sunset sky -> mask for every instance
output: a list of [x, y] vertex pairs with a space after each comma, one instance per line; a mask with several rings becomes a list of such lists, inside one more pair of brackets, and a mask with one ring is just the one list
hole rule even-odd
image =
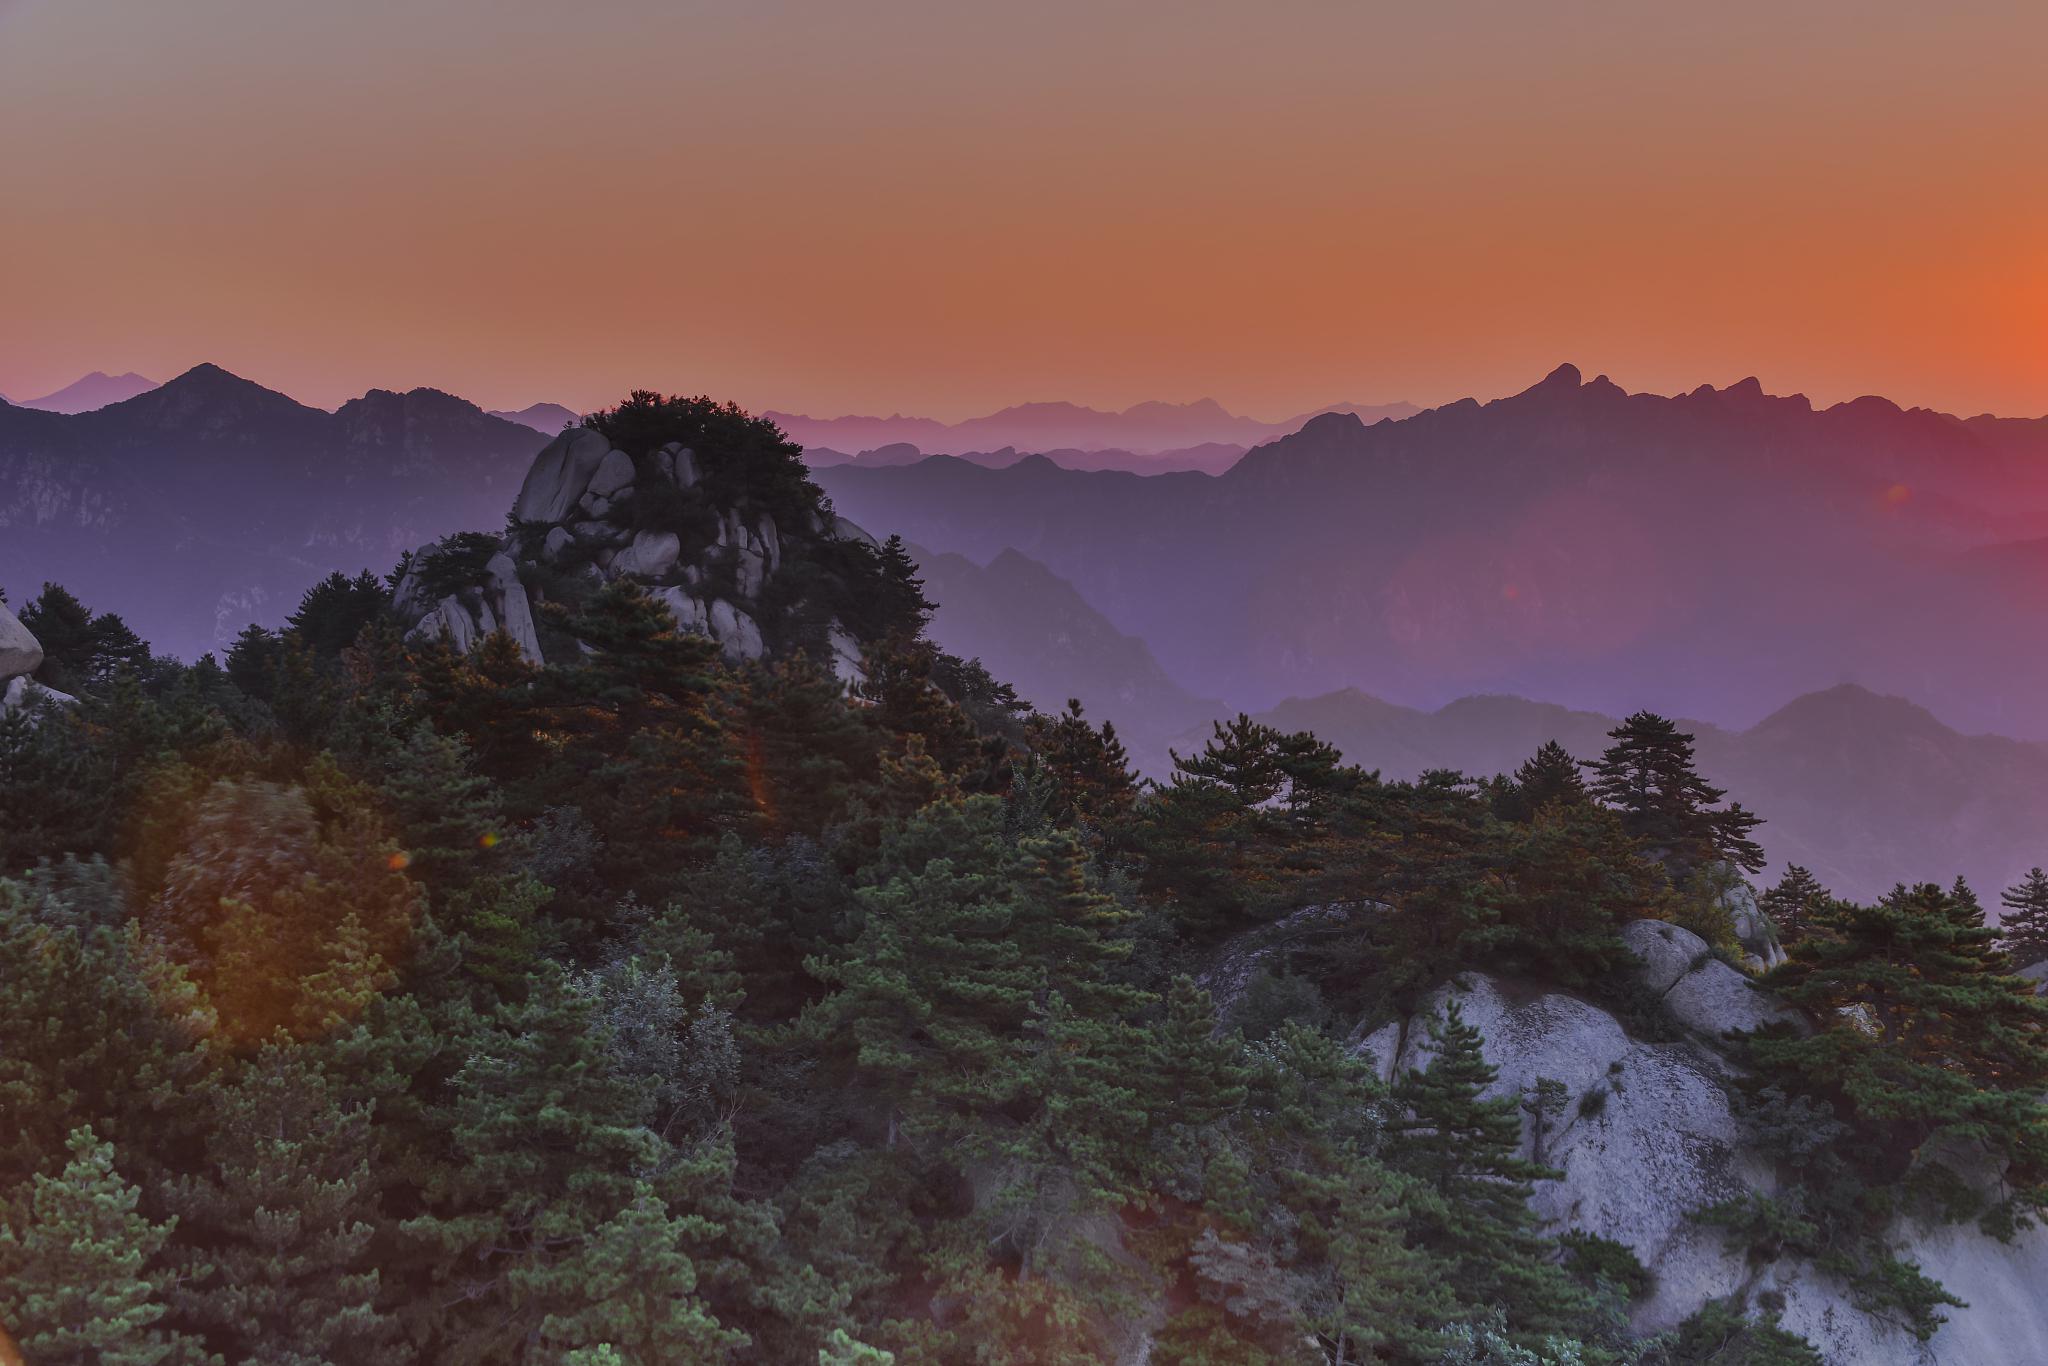
[[905, 411], [955, 418], [1023, 400], [1062, 398], [1105, 406], [1206, 395], [1268, 419], [1334, 400], [1432, 402], [1521, 388], [1565, 358], [1631, 387], [1670, 390], [1758, 374], [1771, 389], [1833, 400], [1869, 392], [1965, 412], [2048, 413], [2048, 5], [1508, 3], [969, 3], [964, 0], [523, 3], [270, 0], [0, 0], [1, 393], [32, 397], [96, 368], [166, 377], [203, 360], [327, 406], [374, 386], [436, 385], [496, 407], [547, 399], [587, 408], [636, 385], [699, 391], [812, 414]]

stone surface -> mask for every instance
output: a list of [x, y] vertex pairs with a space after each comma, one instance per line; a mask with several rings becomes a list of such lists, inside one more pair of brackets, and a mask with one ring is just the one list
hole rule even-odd
[[1773, 1021], [1800, 1025], [1799, 1013], [1753, 987], [1746, 974], [1715, 957], [1703, 939], [1678, 926], [1658, 920], [1640, 920], [1623, 927], [1622, 940], [1640, 962], [1639, 976], [1645, 985], [1658, 994], [1665, 1011], [1681, 1026], [1708, 1039], [1718, 1039], [1729, 1031], [1752, 1032]]
[[0, 689], [0, 714], [26, 707], [33, 708], [45, 703], [62, 706], [76, 705], [76, 697], [44, 686], [23, 674], [8, 680]]
[[1717, 959], [1711, 959], [1679, 980], [1662, 998], [1666, 1011], [1681, 1025], [1708, 1038], [1717, 1038], [1729, 1032], [1751, 1033], [1773, 1022], [1799, 1026], [1803, 1020], [1797, 1011], [1754, 986], [1748, 975]]
[[586, 489], [586, 495], [606, 498], [610, 498], [634, 482], [635, 468], [631, 457], [621, 450], [611, 449], [605, 455], [591, 477]]
[[879, 542], [873, 536], [853, 522], [843, 517], [834, 515], [830, 520], [828, 534], [836, 539], [857, 541], [879, 549]]
[[752, 617], [721, 598], [711, 603], [709, 609], [709, 630], [727, 657], [734, 660], [757, 660], [762, 657], [765, 647], [759, 627]]
[[831, 654], [831, 663], [834, 675], [841, 683], [850, 688], [865, 682], [862, 650], [859, 642], [835, 619], [828, 629], [828, 643]]
[[[1701, 1042], [1654, 1043], [1633, 1039], [1612, 1015], [1575, 997], [1472, 973], [1435, 992], [1417, 1015], [1377, 1028], [1356, 1045], [1385, 1078], [1426, 1063], [1432, 1052], [1429, 1023], [1455, 997], [1467, 1022], [1481, 1031], [1486, 1058], [1499, 1072], [1489, 1094], [1527, 1100], [1542, 1077], [1563, 1083], [1567, 1103], [1542, 1134], [1524, 1109], [1525, 1153], [1563, 1171], [1562, 1179], [1538, 1183], [1531, 1204], [1552, 1231], [1579, 1229], [1626, 1243], [1653, 1274], [1653, 1289], [1632, 1313], [1635, 1332], [1657, 1332], [1687, 1318], [1710, 1298], [1782, 1294], [1784, 1327], [1813, 1341], [1829, 1366], [2026, 1366], [2048, 1360], [2048, 1313], [2038, 1287], [2048, 1283], [2048, 1229], [2029, 1227], [2010, 1244], [1998, 1243], [1971, 1224], [1937, 1227], [1906, 1223], [1893, 1231], [1900, 1252], [1966, 1302], [1924, 1347], [1891, 1323], [1856, 1309], [1843, 1286], [1804, 1264], [1789, 1261], [1754, 1269], [1691, 1217], [1700, 1207], [1747, 1192], [1770, 1193], [1776, 1184], [1730, 1101], [1730, 1083], [1743, 1075], [1733, 1063]], [[1640, 921], [1625, 931], [1651, 983], [1671, 976], [1668, 993], [1698, 992], [1701, 1024], [1713, 1029], [1758, 1016], [1754, 992], [1739, 972], [1716, 959], [1686, 967], [1705, 944], [1681, 929]], [[1256, 963], [1261, 948], [1219, 959]]]
[[1708, 954], [1708, 946], [1697, 936], [1669, 922], [1644, 918], [1627, 924], [1620, 933], [1623, 943], [1640, 962], [1639, 978], [1652, 990], [1664, 994]]
[[681, 553], [681, 545], [678, 535], [668, 531], [642, 531], [635, 536], [631, 544], [614, 558], [611, 567], [613, 574], [654, 578], [668, 573], [675, 565]]
[[543, 659], [527, 590], [518, 577], [517, 568], [509, 554], [501, 552], [488, 562], [487, 568], [491, 576], [493, 591], [498, 603], [499, 617], [504, 629], [518, 645], [523, 656], [533, 663], [542, 663]]
[[709, 634], [709, 620], [707, 608], [703, 601], [689, 595], [681, 587], [669, 586], [656, 590], [655, 597], [664, 603], [681, 630], [703, 634]]
[[591, 479], [612, 449], [607, 439], [592, 429], [576, 428], [564, 432], [541, 451], [531, 466], [515, 503], [515, 515], [520, 521], [560, 522], [586, 490]]
[[36, 639], [5, 604], [0, 604], [0, 681], [33, 673], [43, 662], [44, 652]]

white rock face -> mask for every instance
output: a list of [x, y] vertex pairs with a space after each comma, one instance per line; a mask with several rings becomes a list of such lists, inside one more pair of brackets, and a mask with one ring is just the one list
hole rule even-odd
[[730, 660], [757, 660], [762, 657], [765, 647], [759, 627], [752, 617], [721, 598], [709, 605], [709, 624], [711, 633]]
[[563, 519], [585, 492], [593, 477], [612, 450], [608, 441], [600, 434], [588, 428], [574, 428], [557, 437], [536, 458], [525, 479], [515, 505], [515, 515], [522, 521], [557, 522]]
[[[1531, 1116], [1524, 1110], [1525, 1152], [1564, 1172], [1562, 1179], [1538, 1184], [1531, 1204], [1552, 1230], [1581, 1229], [1626, 1243], [1655, 1276], [1652, 1292], [1634, 1309], [1632, 1328], [1645, 1334], [1673, 1326], [1715, 1297], [1775, 1291], [1786, 1299], [1782, 1326], [1811, 1340], [1831, 1366], [2031, 1366], [2048, 1361], [2048, 1229], [2033, 1226], [2005, 1245], [1969, 1225], [1932, 1228], [1914, 1224], [1893, 1230], [1902, 1254], [1964, 1301], [1928, 1344], [1854, 1307], [1843, 1287], [1802, 1264], [1783, 1262], [1756, 1273], [1690, 1216], [1699, 1208], [1750, 1191], [1772, 1193], [1776, 1178], [1758, 1158], [1726, 1088], [1741, 1073], [1721, 1053], [1701, 1042], [1653, 1043], [1633, 1039], [1605, 1010], [1561, 993], [1527, 989], [1481, 974], [1467, 974], [1434, 994], [1417, 1017], [1381, 1027], [1358, 1045], [1387, 1079], [1431, 1055], [1427, 1021], [1455, 996], [1467, 1022], [1482, 1031], [1485, 1056], [1500, 1072], [1489, 1094], [1527, 1100], [1540, 1077], [1562, 1082], [1567, 1098], [1562, 1114], [1547, 1121], [1540, 1142]], [[1676, 927], [1641, 921], [1624, 930], [1649, 985], [1671, 996], [1693, 990], [1698, 995], [1688, 1027], [1707, 1037], [1778, 1015], [1767, 997], [1763, 1008], [1714, 984], [1726, 982], [1755, 997], [1740, 973], [1713, 958], [1699, 964], [1703, 941]]]
[[23, 674], [8, 680], [0, 690], [0, 714], [27, 707], [33, 708], [45, 703], [61, 706], [75, 705], [77, 699], [71, 695], [44, 686]]
[[700, 599], [688, 595], [681, 587], [670, 586], [657, 589], [654, 596], [666, 606], [682, 631], [704, 634], [710, 633], [708, 612], [705, 603]]
[[676, 564], [681, 552], [680, 540], [675, 533], [667, 531], [642, 531], [635, 536], [631, 544], [617, 555], [610, 566], [615, 575], [633, 575], [652, 578], [665, 574]]
[[[1564, 1179], [1539, 1185], [1532, 1205], [1555, 1229], [1583, 1229], [1627, 1243], [1657, 1279], [1652, 1293], [1634, 1312], [1637, 1331], [1655, 1332], [1684, 1320], [1705, 1300], [1732, 1292], [1745, 1278], [1741, 1259], [1727, 1255], [1717, 1234], [1693, 1225], [1692, 1211], [1768, 1183], [1768, 1174], [1744, 1157], [1742, 1132], [1723, 1088], [1727, 1068], [1711, 1052], [1688, 1045], [1635, 1042], [1611, 1015], [1585, 1002], [1558, 993], [1516, 993], [1486, 975], [1470, 974], [1432, 996], [1422, 1017], [1381, 1029], [1362, 1045], [1388, 1076], [1426, 1064], [1433, 1051], [1427, 1021], [1455, 996], [1467, 1022], [1482, 1032], [1486, 1057], [1500, 1072], [1489, 1095], [1529, 1095], [1540, 1078], [1562, 1082], [1567, 1097], [1563, 1113], [1548, 1120], [1540, 1159], [1564, 1172]], [[1535, 1149], [1534, 1125], [1525, 1113], [1525, 1133]]]
[[693, 450], [676, 446], [673, 451], [672, 481], [680, 488], [685, 489], [693, 487], [700, 477]]
[[831, 518], [828, 533], [836, 539], [857, 541], [878, 549], [880, 543], [869, 533], [848, 519], [836, 515]]
[[1680, 1025], [1711, 1040], [1729, 1031], [1752, 1032], [1773, 1021], [1800, 1025], [1798, 1012], [1756, 989], [1742, 972], [1712, 956], [1708, 944], [1689, 931], [1667, 922], [1641, 919], [1622, 930], [1623, 943], [1642, 961], [1642, 980], [1661, 996], [1665, 1009]]
[[862, 651], [859, 642], [835, 619], [829, 627], [828, 640], [834, 676], [846, 687], [853, 688], [865, 682]]
[[540, 664], [543, 660], [528, 594], [518, 575], [516, 566], [508, 554], [501, 552], [490, 560], [487, 566], [499, 607], [499, 616], [505, 630], [519, 646], [522, 654], [529, 662]]
[[632, 459], [623, 450], [611, 449], [604, 456], [591, 478], [586, 490], [587, 495], [605, 498], [611, 498], [634, 481], [635, 469]]
[[0, 604], [0, 681], [31, 674], [43, 663], [44, 651], [34, 636], [4, 604]]

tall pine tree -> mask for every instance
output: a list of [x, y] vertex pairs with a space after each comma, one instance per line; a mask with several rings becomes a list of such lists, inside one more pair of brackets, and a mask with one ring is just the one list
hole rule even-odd
[[2038, 866], [2030, 870], [2026, 877], [2003, 893], [2000, 900], [2004, 909], [2000, 925], [2000, 941], [2017, 966], [2030, 966], [2048, 958], [2048, 873]]
[[1476, 1308], [1499, 1305], [1515, 1333], [1530, 1337], [1569, 1330], [1587, 1308], [1587, 1298], [1551, 1259], [1549, 1243], [1537, 1233], [1537, 1218], [1528, 1205], [1534, 1182], [1561, 1174], [1521, 1157], [1521, 1123], [1517, 1097], [1482, 1098], [1498, 1074], [1482, 1055], [1480, 1031], [1466, 1023], [1454, 999], [1434, 1027], [1435, 1054], [1424, 1069], [1410, 1069], [1395, 1088], [1389, 1163], [1414, 1178], [1423, 1196], [1407, 1207], [1415, 1243], [1445, 1264], [1447, 1283], [1462, 1304]]

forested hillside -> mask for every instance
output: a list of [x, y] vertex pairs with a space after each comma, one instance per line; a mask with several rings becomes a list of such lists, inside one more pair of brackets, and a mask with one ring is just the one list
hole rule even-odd
[[[760, 615], [752, 650], [724, 649], [607, 542], [602, 561], [520, 560], [538, 648], [497, 630], [465, 643], [395, 603], [459, 600], [564, 510], [315, 589], [219, 663], [158, 660], [107, 602], [49, 589], [0, 616], [0, 668], [76, 699], [15, 687], [0, 728], [0, 1322], [37, 1366], [72, 1363], [1141, 1363], [1164, 1366], [1306, 1366], [1310, 1363], [1814, 1363], [1767, 1272], [1828, 1288], [1830, 1311], [1937, 1357], [1964, 1299], [1915, 1264], [1904, 1223], [1967, 1230], [1993, 1264], [2026, 1245], [2048, 1187], [2048, 1011], [2016, 968], [2048, 956], [2048, 880], [2015, 887], [2004, 941], [1950, 867], [1863, 905], [1795, 876], [1750, 898], [1758, 816], [1698, 776], [1689, 736], [1649, 712], [1620, 721], [1591, 765], [1546, 745], [1511, 774], [1383, 780], [1307, 732], [1226, 722], [1158, 784], [1139, 783], [1117, 734], [1079, 711], [1034, 713], [1001, 681], [925, 639], [930, 606], [902, 547], [844, 538], [786, 554], [795, 571], [733, 587], [736, 509], [772, 508], [777, 527], [836, 525], [793, 445], [732, 408], [642, 395], [590, 421], [640, 492], [618, 518], [667, 547], [660, 573], [736, 595]], [[1503, 1074], [1452, 984], [1517, 998], [1569, 999], [1635, 1041], [1702, 1059], [1761, 1173], [1754, 1192], [1704, 1201], [1681, 1216], [1747, 1275], [1701, 1294], [1620, 1230], [1529, 1199], [1563, 1177], [1563, 1132], [1605, 1133], [1635, 1111], [1621, 1061], [1589, 1087]], [[827, 622], [858, 624], [859, 669], [836, 670]], [[1719, 982], [1720, 1010], [1686, 1014], [1679, 980]], [[1644, 928], [1681, 959], [1648, 985]]]

